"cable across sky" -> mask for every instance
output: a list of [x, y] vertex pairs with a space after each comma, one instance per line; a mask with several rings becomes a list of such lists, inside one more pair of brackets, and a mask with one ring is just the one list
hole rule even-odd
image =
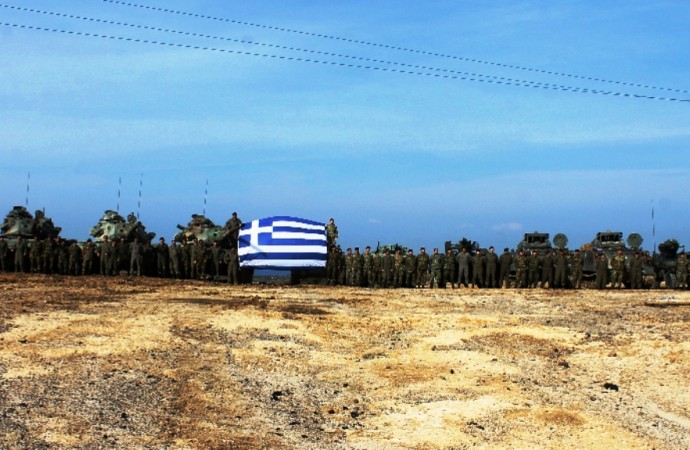
[[690, 103], [690, 99], [652, 96], [639, 94], [573, 87], [548, 85], [539, 85], [528, 82], [511, 81], [479, 78], [469, 76], [451, 75], [438, 73], [418, 72], [391, 68], [352, 64], [335, 61], [328, 61], [281, 55], [275, 55], [258, 53], [187, 44], [181, 44], [129, 37], [107, 35], [60, 29], [40, 27], [36, 26], [2, 22], [0, 25], [10, 27], [80, 36], [91, 37], [120, 41], [140, 43], [163, 46], [241, 55], [291, 61], [369, 70], [388, 72], [419, 76], [456, 80], [524, 87], [580, 93], [640, 99]]
[[249, 22], [194, 13], [115, 0], [101, 0], [109, 3], [161, 12], [210, 20], [242, 25], [321, 38], [393, 50], [432, 56], [499, 67], [514, 69], [549, 75], [599, 82], [616, 84], [626, 86], [682, 93], [690, 93], [690, 91], [681, 89], [662, 87], [591, 77], [533, 68], [458, 56], [423, 50], [413, 49], [380, 43], [371, 42], [336, 36], [326, 35], [317, 33]]

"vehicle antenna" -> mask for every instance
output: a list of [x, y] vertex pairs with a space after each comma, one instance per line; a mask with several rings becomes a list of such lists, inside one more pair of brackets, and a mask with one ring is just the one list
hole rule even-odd
[[121, 189], [122, 180], [120, 175], [119, 180], [117, 195], [117, 205], [116, 210], [119, 214], [120, 205]]
[[203, 211], [203, 215], [206, 216], [206, 211], [208, 192], [208, 179], [206, 179], [206, 184], [204, 196]]
[[652, 199], [651, 202], [651, 213], [652, 227], [653, 247], [653, 254], [656, 254], [655, 232], [655, 226], [654, 207], [654, 203]]
[[143, 178], [143, 171], [140, 175], [139, 193], [138, 204], [137, 219], [141, 218], [140, 217], [141, 201], [142, 196]]
[[27, 181], [26, 196], [25, 205], [28, 211], [29, 205], [29, 201], [30, 183], [30, 170], [27, 174]]

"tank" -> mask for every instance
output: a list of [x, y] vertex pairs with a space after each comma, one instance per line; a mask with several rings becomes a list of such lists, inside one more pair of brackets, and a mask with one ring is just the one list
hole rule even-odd
[[468, 253], [472, 254], [480, 248], [479, 244], [475, 241], [470, 240], [464, 237], [456, 243], [452, 243], [452, 241], [446, 241], [444, 248], [446, 254], [448, 250], [452, 250], [454, 254], [460, 252], [462, 248], [465, 248]]
[[10, 246], [12, 246], [14, 239], [20, 236], [23, 238], [31, 238], [35, 237], [41, 240], [59, 236], [62, 228], [54, 226], [52, 219], [46, 217], [43, 211], [37, 210], [33, 216], [24, 206], [15, 206], [9, 211], [0, 227], [0, 234], [7, 239]]
[[111, 241], [119, 241], [123, 239], [127, 242], [131, 242], [136, 238], [142, 243], [150, 243], [156, 234], [152, 232], [146, 232], [145, 227], [136, 217], [133, 213], [128, 214], [127, 220], [114, 210], [106, 210], [103, 216], [95, 226], [91, 228], [90, 235], [98, 242], [102, 241], [107, 237]]
[[189, 241], [195, 239], [203, 241], [205, 244], [210, 245], [214, 242], [218, 242], [222, 248], [227, 249], [233, 246], [231, 240], [231, 235], [240, 229], [242, 225], [232, 227], [229, 220], [225, 226], [216, 225], [214, 222], [203, 215], [197, 214], [192, 214], [192, 218], [187, 226], [177, 225], [177, 227], [180, 231], [174, 236], [174, 240], [181, 243], [186, 239]]

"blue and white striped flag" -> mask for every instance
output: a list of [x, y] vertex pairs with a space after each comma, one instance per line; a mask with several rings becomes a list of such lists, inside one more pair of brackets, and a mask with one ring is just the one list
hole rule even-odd
[[327, 256], [327, 241], [324, 223], [298, 218], [286, 216], [277, 216], [252, 221], [244, 225], [239, 232], [238, 254], [240, 259], [240, 268], [278, 269], [324, 268], [326, 264]]

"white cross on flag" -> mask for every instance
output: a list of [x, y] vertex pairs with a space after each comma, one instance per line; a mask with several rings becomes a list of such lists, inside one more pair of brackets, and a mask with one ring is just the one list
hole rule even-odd
[[267, 218], [254, 220], [244, 225], [239, 232], [238, 253], [240, 260], [240, 267], [247, 267], [263, 269], [284, 269], [321, 268], [325, 267], [327, 256], [327, 241], [324, 223], [298, 218], [286, 216], [276, 216]]

